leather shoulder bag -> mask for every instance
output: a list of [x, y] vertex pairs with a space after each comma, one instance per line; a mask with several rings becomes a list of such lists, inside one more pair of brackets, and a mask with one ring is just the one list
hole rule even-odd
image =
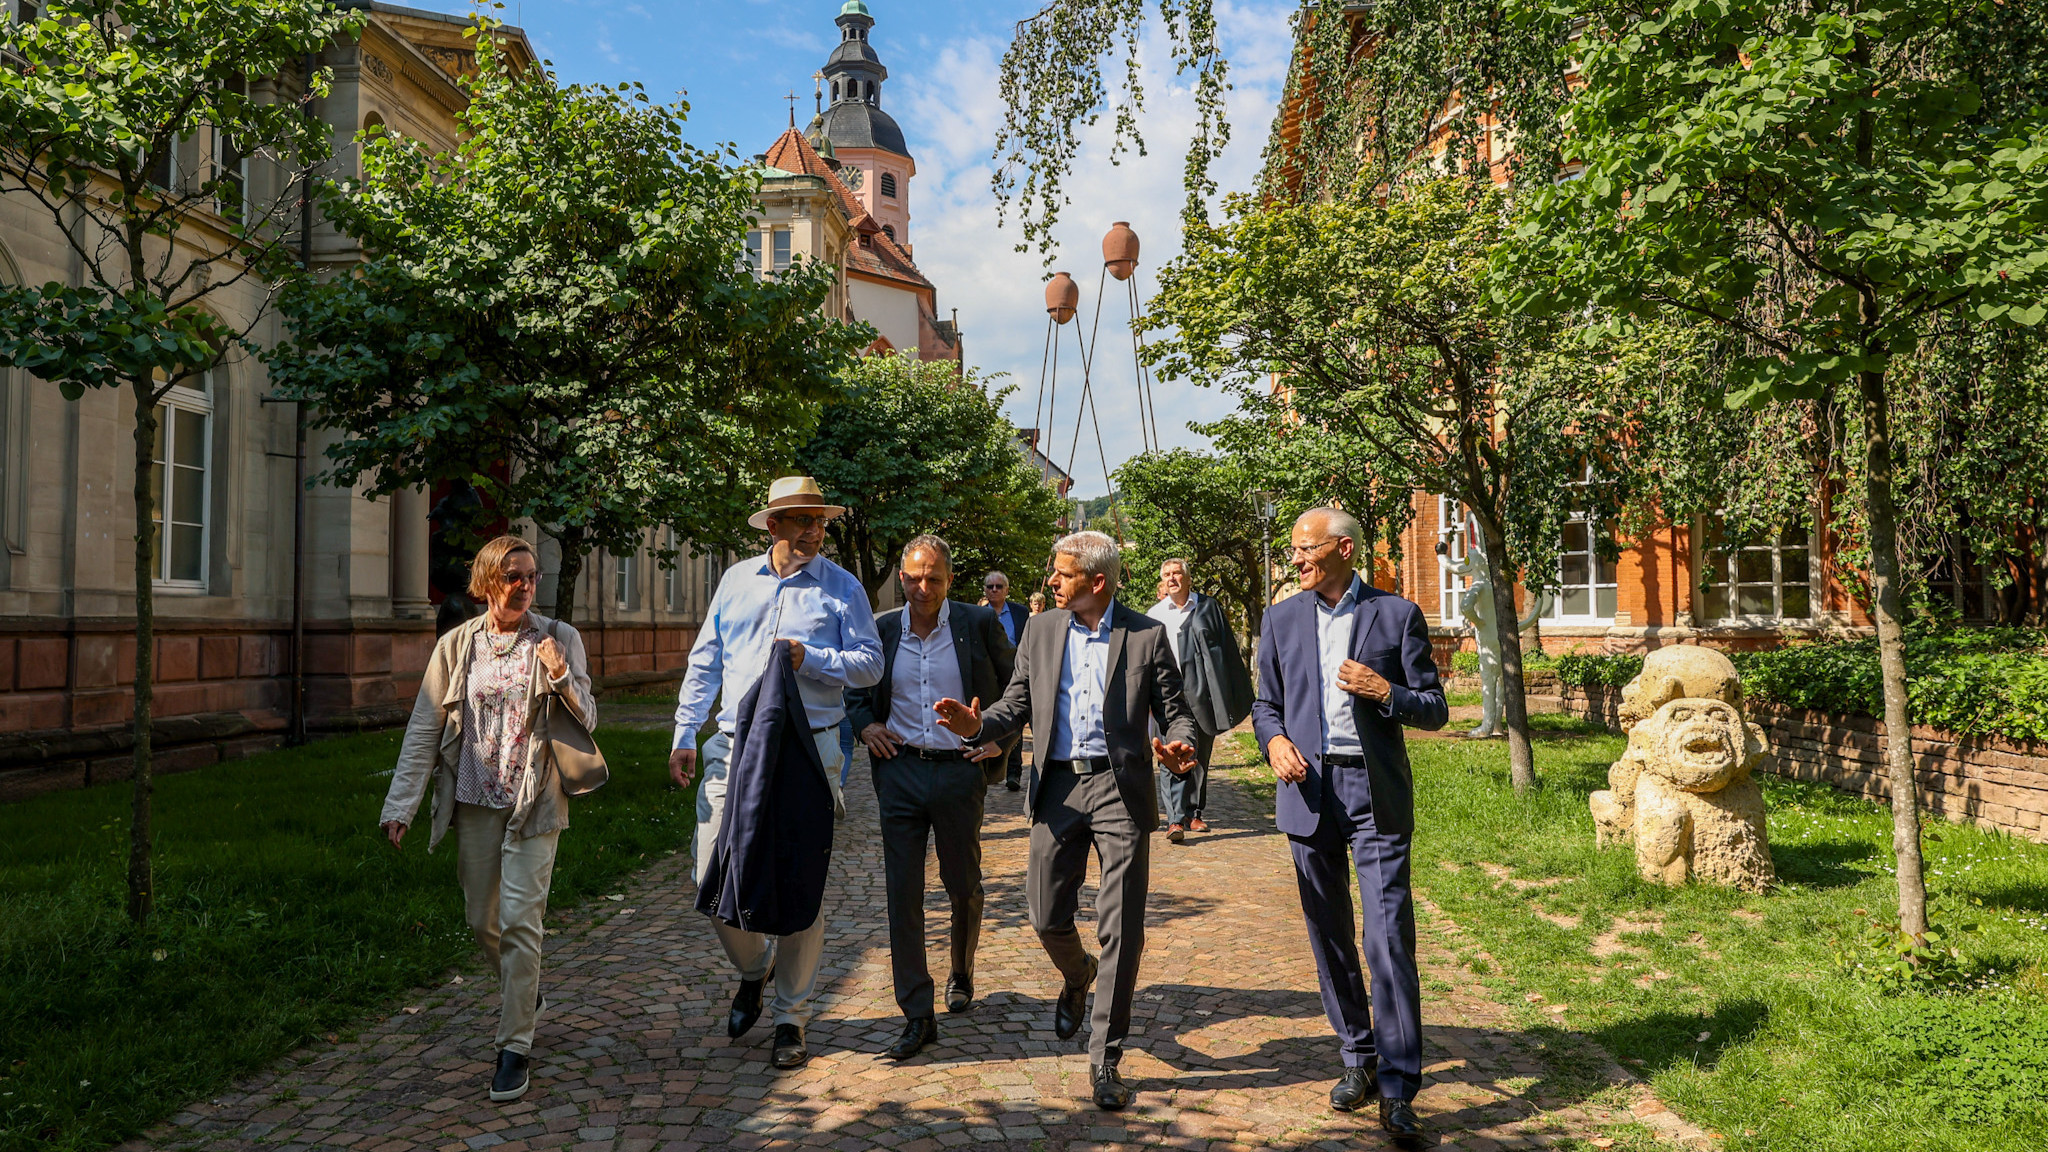
[[[550, 753], [564, 795], [580, 798], [608, 783], [609, 772], [605, 757], [588, 729], [559, 692], [546, 693], [544, 712]], [[557, 622], [549, 621], [549, 637], [555, 639]]]

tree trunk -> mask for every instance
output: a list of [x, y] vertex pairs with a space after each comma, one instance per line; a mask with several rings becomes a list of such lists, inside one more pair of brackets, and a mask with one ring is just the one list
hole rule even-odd
[[1885, 376], [1880, 370], [1859, 373], [1866, 439], [1866, 509], [1869, 522], [1874, 616], [1879, 644], [1886, 732], [1885, 757], [1890, 786], [1901, 931], [1920, 939], [1927, 930], [1926, 903], [1904, 648], [1902, 599], [1899, 584], [1899, 555]]
[[561, 553], [556, 586], [555, 618], [574, 627], [573, 615], [575, 601], [586, 550], [583, 533], [574, 529], [555, 537]]
[[1528, 794], [1536, 782], [1524, 684], [1524, 677], [1514, 585], [1505, 578], [1505, 540], [1496, 522], [1484, 516], [1475, 516], [1480, 528], [1493, 604], [1494, 623], [1501, 661], [1502, 691], [1502, 716], [1507, 729], [1512, 785], [1517, 794]]
[[133, 787], [127, 911], [132, 922], [140, 926], [152, 916], [154, 900], [152, 857], [152, 723], [154, 647], [153, 582], [155, 568], [153, 474], [156, 425], [153, 381], [146, 377], [131, 383], [135, 404], [133, 499], [135, 517], [134, 564], [137, 646], [134, 683], [133, 732]]

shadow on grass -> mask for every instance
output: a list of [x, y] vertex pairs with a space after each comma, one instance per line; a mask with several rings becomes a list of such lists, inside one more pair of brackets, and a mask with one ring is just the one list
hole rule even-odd
[[1640, 1072], [1649, 1076], [1682, 1063], [1710, 1070], [1717, 1065], [1723, 1052], [1754, 1034], [1769, 1016], [1770, 1008], [1760, 1000], [1738, 999], [1723, 1002], [1704, 1012], [1659, 1012], [1630, 1018], [1591, 1032], [1590, 1037], [1618, 1059], [1628, 1060]]
[[1826, 841], [1771, 845], [1771, 853], [1780, 881], [1818, 888], [1850, 887], [1868, 880], [1871, 874], [1868, 870], [1850, 867], [1851, 862], [1867, 860], [1879, 855], [1877, 846], [1866, 842]]

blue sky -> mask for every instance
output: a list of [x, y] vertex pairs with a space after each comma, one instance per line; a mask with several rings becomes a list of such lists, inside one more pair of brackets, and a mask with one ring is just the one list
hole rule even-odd
[[[970, 362], [1019, 386], [1006, 403], [1012, 421], [1028, 426], [1037, 400], [1046, 327], [1039, 257], [1011, 251], [1019, 236], [1014, 223], [999, 229], [990, 184], [992, 148], [1001, 113], [996, 67], [1015, 21], [1038, 10], [1042, 0], [866, 0], [876, 21], [870, 40], [890, 73], [882, 103], [904, 129], [918, 172], [910, 184], [911, 240], [919, 266], [936, 285], [941, 316], [957, 308]], [[789, 122], [788, 93], [796, 92], [799, 125], [812, 114], [812, 77], [839, 36], [833, 22], [842, 0], [505, 0], [502, 16], [523, 27], [563, 80], [575, 82], [640, 82], [655, 99], [690, 101], [689, 136], [700, 147], [734, 143], [743, 157], [762, 151]], [[1108, 122], [1087, 131], [1060, 231], [1060, 268], [1084, 285], [1083, 318], [1093, 322], [1102, 235], [1115, 220], [1129, 220], [1142, 239], [1140, 287], [1149, 293], [1159, 270], [1179, 250], [1180, 161], [1193, 119], [1188, 85], [1173, 77], [1163, 37], [1155, 26], [1141, 56], [1147, 75], [1146, 137], [1151, 155], [1108, 164]], [[1232, 69], [1229, 114], [1235, 139], [1217, 167], [1224, 192], [1250, 189], [1284, 78], [1293, 0], [1217, 0], [1217, 15]], [[1142, 449], [1125, 305], [1113, 295], [1105, 301], [1093, 379], [1110, 467]], [[1226, 395], [1184, 383], [1160, 383], [1155, 393], [1162, 439], [1169, 446], [1205, 446], [1184, 423], [1212, 419], [1233, 407]], [[1053, 456], [1064, 464], [1071, 448], [1080, 378], [1072, 354], [1062, 358]], [[1106, 491], [1092, 430], [1084, 427], [1075, 457], [1076, 495], [1089, 497]], [[412, 0], [411, 6], [455, 14], [470, 10], [464, 0]]]

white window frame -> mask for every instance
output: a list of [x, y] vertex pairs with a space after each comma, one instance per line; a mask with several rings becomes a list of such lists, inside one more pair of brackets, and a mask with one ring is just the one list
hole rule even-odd
[[[1602, 526], [1583, 513], [1573, 513], [1566, 521], [1566, 528], [1576, 525], [1584, 525], [1586, 549], [1561, 550], [1558, 563], [1558, 590], [1552, 595], [1550, 606], [1541, 618], [1548, 622], [1567, 625], [1612, 625], [1618, 610], [1618, 561], [1604, 559], [1600, 554], [1599, 547]], [[1564, 583], [1566, 557], [1582, 555], [1586, 558], [1586, 582], [1569, 584]], [[1588, 613], [1567, 614], [1564, 593], [1569, 587], [1586, 591]], [[1613, 602], [1608, 612], [1602, 614], [1600, 599], [1603, 592], [1609, 593]]]
[[637, 590], [637, 562], [640, 554], [636, 551], [622, 555], [614, 554], [614, 601], [618, 609], [628, 611], [635, 609], [634, 601]]
[[787, 271], [794, 259], [794, 242], [793, 228], [774, 228], [768, 238], [767, 249], [771, 270], [777, 273]]
[[[163, 443], [164, 459], [155, 463], [164, 470], [152, 522], [156, 537], [156, 556], [152, 580], [154, 587], [169, 591], [204, 592], [210, 581], [212, 467], [215, 403], [219, 373], [217, 369], [199, 376], [201, 388], [171, 387], [157, 406], [158, 434]], [[175, 459], [176, 445], [173, 422], [195, 416], [204, 422], [199, 446], [201, 479], [198, 523], [172, 519], [176, 469], [196, 467]], [[174, 530], [181, 525], [199, 527], [198, 578], [172, 578], [172, 553], [166, 523]]]
[[[1717, 515], [1699, 519], [1694, 532], [1695, 587], [1694, 592], [1695, 625], [1710, 627], [1769, 627], [1807, 624], [1820, 619], [1820, 566], [1815, 545], [1816, 531], [1806, 527], [1803, 547], [1807, 557], [1807, 612], [1802, 615], [1787, 615], [1784, 611], [1784, 557], [1783, 528], [1766, 539], [1733, 551], [1709, 547], [1709, 538], [1716, 532]], [[1771, 563], [1771, 613], [1746, 613], [1738, 611], [1739, 588], [1763, 586], [1759, 581], [1741, 581], [1738, 552], [1769, 552]], [[1726, 615], [1707, 615], [1708, 570], [1716, 551], [1731, 557], [1728, 569], [1714, 585], [1724, 590]]]
[[1436, 556], [1440, 590], [1438, 620], [1446, 627], [1464, 622], [1459, 605], [1469, 585], [1467, 578], [1451, 571], [1450, 565], [1464, 560], [1469, 553], [1471, 526], [1470, 516], [1462, 503], [1448, 496], [1437, 495], [1437, 540], [1448, 545], [1447, 554]]
[[666, 547], [675, 554], [668, 563], [663, 566], [663, 601], [665, 610], [672, 612], [677, 609], [679, 596], [681, 592], [680, 567], [683, 559], [676, 532], [672, 527], [666, 529]]

